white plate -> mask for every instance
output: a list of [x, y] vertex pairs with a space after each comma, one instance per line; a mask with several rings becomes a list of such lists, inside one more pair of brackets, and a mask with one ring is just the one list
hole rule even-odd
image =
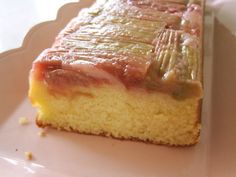
[[[83, 177], [196, 177], [223, 176], [220, 174], [227, 174], [226, 177], [233, 176], [236, 170], [231, 168], [231, 171], [227, 171], [224, 159], [219, 163], [215, 162], [216, 157], [218, 152], [216, 138], [211, 128], [215, 120], [211, 121], [212, 107], [211, 101], [212, 69], [212, 48], [213, 32], [212, 28], [213, 22], [211, 15], [206, 17], [206, 48], [204, 65], [205, 67], [205, 95], [203, 107], [202, 118], [203, 125], [200, 143], [192, 147], [181, 148], [160, 146], [136, 142], [116, 140], [102, 137], [63, 132], [49, 129], [45, 138], [37, 135], [39, 128], [34, 124], [36, 112], [31, 106], [27, 97], [28, 83], [28, 73], [32, 62], [40, 52], [51, 44], [56, 34], [63, 28], [70, 18], [76, 15], [81, 8], [90, 5], [92, 1], [82, 0], [80, 2], [67, 5], [60, 10], [58, 17], [55, 21], [43, 23], [36, 26], [29, 32], [24, 41], [23, 47], [0, 54], [0, 163], [0, 176], [15, 176], [19, 177], [36, 176], [40, 177], [44, 176], [53, 177], [51, 176], [66, 177], [72, 176]], [[28, 117], [31, 122], [29, 125], [22, 126], [18, 124], [18, 119], [22, 116]], [[24, 151], [31, 151], [34, 157], [32, 161], [25, 160]], [[220, 147], [224, 150], [226, 154], [233, 153], [233, 149], [220, 144]], [[215, 173], [215, 167], [220, 168], [220, 173]], [[223, 142], [225, 140], [223, 135], [219, 137]], [[234, 148], [236, 143], [231, 143]], [[218, 126], [222, 122], [216, 122]]]

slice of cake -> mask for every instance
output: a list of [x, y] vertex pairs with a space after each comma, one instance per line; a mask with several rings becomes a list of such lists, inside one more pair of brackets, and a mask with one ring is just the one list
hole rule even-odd
[[122, 139], [139, 140], [157, 144], [178, 145], [182, 146], [195, 144], [198, 142], [201, 124], [200, 119], [201, 102], [203, 94], [202, 79], [202, 2], [194, 0], [105, 0], [96, 2], [91, 8], [82, 10], [77, 17], [73, 19], [57, 37], [51, 48], [46, 50], [34, 61], [30, 76], [30, 85], [29, 96], [34, 106], [38, 108], [37, 125], [41, 127], [49, 126], [59, 129], [88, 134], [108, 136]]

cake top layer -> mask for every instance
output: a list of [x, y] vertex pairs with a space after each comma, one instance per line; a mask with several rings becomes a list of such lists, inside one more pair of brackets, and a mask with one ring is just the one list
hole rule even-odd
[[201, 83], [202, 71], [201, 49], [202, 19], [202, 2], [199, 0], [99, 0], [91, 8], [82, 10], [77, 17], [73, 19], [59, 35], [51, 48], [44, 51], [35, 62], [34, 68], [39, 70], [41, 69], [40, 73], [44, 73], [44, 77], [49, 78], [55, 77], [62, 74], [62, 70], [73, 71], [80, 74], [86, 80], [100, 80], [106, 83], [120, 82], [126, 86], [139, 86], [151, 89], [164, 90], [169, 90], [170, 88], [181, 89], [187, 87], [192, 89], [191, 95], [201, 97], [202, 93]]

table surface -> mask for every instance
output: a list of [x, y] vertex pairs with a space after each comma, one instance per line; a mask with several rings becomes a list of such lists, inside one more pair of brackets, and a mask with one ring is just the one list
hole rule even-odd
[[41, 22], [55, 19], [58, 9], [67, 3], [73, 2], [77, 2], [79, 0], [22, 0], [24, 1], [16, 0], [0, 0], [0, 53], [10, 49], [20, 47], [27, 32], [35, 25]]

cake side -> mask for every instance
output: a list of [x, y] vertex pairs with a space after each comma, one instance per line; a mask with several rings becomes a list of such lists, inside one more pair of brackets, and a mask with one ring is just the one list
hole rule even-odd
[[43, 82], [31, 80], [31, 85], [30, 94], [34, 105], [39, 108], [37, 119], [37, 124], [42, 127], [49, 126], [59, 129], [89, 134], [108, 136], [123, 139], [132, 139], [150, 142], [157, 144], [180, 145], [184, 146], [194, 144], [198, 142], [200, 128], [199, 109], [199, 100], [194, 98], [182, 100], [176, 100], [167, 94], [159, 93], [148, 93], [143, 90], [127, 90], [123, 87], [115, 85], [105, 85], [97, 87], [85, 87], [77, 86], [68, 90], [64, 95], [55, 93], [53, 94], [49, 91]]

